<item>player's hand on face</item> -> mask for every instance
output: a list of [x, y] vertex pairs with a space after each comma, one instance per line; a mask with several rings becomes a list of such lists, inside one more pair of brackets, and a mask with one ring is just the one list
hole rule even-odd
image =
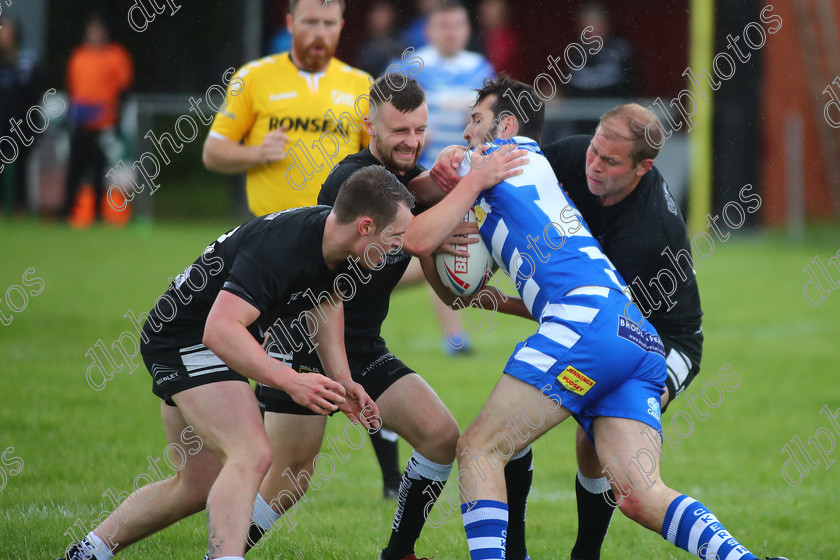
[[[379, 416], [379, 411], [377, 405], [360, 384], [352, 381], [342, 383], [346, 396], [346, 400], [339, 408], [353, 423], [357, 423], [361, 422], [364, 427], [369, 430], [375, 430], [380, 428], [376, 420]], [[370, 412], [363, 415], [362, 411], [366, 409]]]
[[262, 163], [270, 163], [281, 160], [286, 157], [285, 147], [289, 140], [286, 133], [287, 127], [284, 125], [277, 129], [266, 134], [260, 147], [260, 154]]
[[476, 243], [480, 241], [480, 237], [467, 237], [467, 235], [479, 233], [478, 223], [472, 222], [461, 222], [456, 227], [452, 234], [439, 246], [435, 253], [443, 252], [458, 256], [469, 257], [469, 251], [464, 245]]
[[444, 192], [449, 193], [457, 184], [461, 178], [457, 171], [460, 166], [466, 150], [466, 147], [456, 146], [447, 146], [438, 156], [430, 172], [432, 178]]
[[285, 389], [295, 402], [321, 415], [326, 415], [337, 410], [346, 403], [345, 394], [345, 388], [339, 383], [323, 375], [316, 373], [301, 373], [295, 376], [291, 386]]
[[490, 152], [491, 146], [486, 144], [477, 148], [471, 157], [471, 174], [477, 174], [483, 189], [488, 189], [507, 179], [523, 173], [522, 167], [530, 161], [526, 156], [529, 151], [522, 149], [517, 149], [514, 144], [507, 144]]

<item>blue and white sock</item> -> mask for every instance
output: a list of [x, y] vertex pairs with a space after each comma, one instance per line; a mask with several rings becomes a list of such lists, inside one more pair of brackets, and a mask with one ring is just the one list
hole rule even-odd
[[461, 506], [463, 520], [466, 533], [471, 560], [504, 560], [508, 522], [508, 507], [506, 503], [492, 500], [478, 500]]
[[729, 534], [715, 516], [699, 502], [685, 495], [680, 495], [670, 505], [665, 516], [661, 536], [676, 546], [696, 556], [702, 560], [759, 560]]

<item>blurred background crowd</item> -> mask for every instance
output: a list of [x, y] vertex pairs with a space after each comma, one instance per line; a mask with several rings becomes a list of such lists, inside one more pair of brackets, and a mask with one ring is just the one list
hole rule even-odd
[[[487, 68], [459, 80], [470, 89], [478, 87], [485, 74], [504, 72], [528, 84], [550, 69], [550, 57], [563, 57], [566, 46], [580, 41], [585, 27], [604, 44], [547, 102], [546, 142], [571, 133], [591, 132], [598, 116], [619, 102], [634, 100], [648, 107], [660, 98], [664, 107], [691, 85], [686, 76], [696, 48], [697, 9], [714, 15], [705, 23], [712, 32], [712, 54], [725, 51], [728, 37], [741, 35], [769, 5], [783, 22], [782, 33], [770, 36], [709, 99], [713, 110], [710, 211], [718, 210], [746, 184], [755, 184], [767, 203], [748, 226], [781, 224], [812, 219], [834, 219], [838, 202], [831, 161], [840, 153], [816, 116], [830, 98], [816, 88], [829, 85], [840, 56], [827, 37], [837, 26], [837, 12], [825, 13], [800, 0], [761, 1], [657, 0], [631, 5], [615, 0], [517, 3], [506, 0], [465, 0], [466, 19], [431, 26], [427, 16], [435, 0], [402, 1], [356, 0], [349, 3], [336, 57], [376, 76], [398, 61], [406, 48], [447, 57], [466, 52], [481, 58]], [[160, 173], [161, 190], [153, 196], [139, 196], [127, 211], [115, 212], [106, 205], [103, 194], [116, 177], [105, 176], [120, 161], [131, 162], [148, 147], [143, 137], [148, 130], [171, 130], [176, 117], [188, 112], [190, 95], [200, 95], [230, 67], [291, 48], [291, 37], [285, 26], [286, 0], [207, 1], [198, 7], [153, 0], [90, 1], [83, 7], [47, 0], [30, 0], [3, 7], [0, 21], [0, 138], [2, 219], [38, 216], [84, 226], [99, 219], [118, 224], [146, 220], [247, 216], [240, 180], [208, 173], [202, 166], [200, 152], [206, 129]], [[672, 136], [657, 163], [683, 207], [691, 203], [692, 158], [686, 126]], [[46, 128], [29, 108], [47, 105], [44, 93], [52, 88], [66, 104], [66, 111], [55, 104]], [[448, 89], [445, 79], [429, 70], [419, 78], [434, 104], [435, 88]], [[430, 131], [442, 129], [431, 112]], [[458, 123], [446, 141], [458, 140]]]

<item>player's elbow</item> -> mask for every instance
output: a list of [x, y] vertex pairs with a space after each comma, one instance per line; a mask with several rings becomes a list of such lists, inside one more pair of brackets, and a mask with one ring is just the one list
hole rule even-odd
[[211, 139], [207, 139], [209, 140], [204, 144], [202, 156], [202, 161], [206, 169], [211, 171], [220, 172], [222, 171], [219, 166], [219, 162], [213, 148]]
[[202, 341], [203, 345], [215, 353], [220, 340], [220, 335], [218, 325], [213, 321], [207, 321], [203, 334]]

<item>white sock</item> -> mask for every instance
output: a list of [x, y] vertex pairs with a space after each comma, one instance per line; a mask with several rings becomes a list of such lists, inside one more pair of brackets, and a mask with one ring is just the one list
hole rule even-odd
[[609, 480], [605, 477], [601, 477], [596, 479], [585, 477], [578, 469], [577, 477], [581, 484], [581, 486], [589, 492], [595, 494], [602, 494], [610, 488]]
[[265, 531], [269, 531], [276, 521], [280, 519], [281, 515], [274, 511], [259, 493], [258, 493], [256, 497], [252, 514], [252, 521]]
[[244, 557], [240, 556], [226, 556], [224, 557], [218, 557], [212, 560], [244, 560]]
[[114, 556], [114, 554], [105, 542], [92, 532], [90, 532], [85, 538], [89, 544], [93, 547], [91, 551], [96, 560], [111, 560]]

